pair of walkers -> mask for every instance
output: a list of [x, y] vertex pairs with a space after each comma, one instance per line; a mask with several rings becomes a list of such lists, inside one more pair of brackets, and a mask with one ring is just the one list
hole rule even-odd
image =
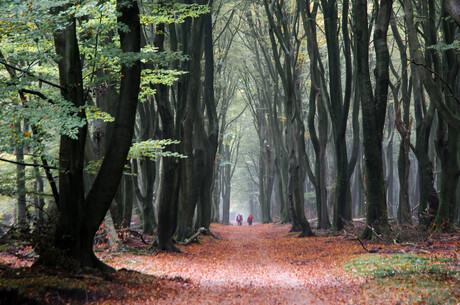
[[[238, 214], [236, 218], [237, 223], [240, 227], [241, 226], [243, 222], [243, 218], [242, 214]], [[249, 225], [252, 225], [253, 220], [253, 216], [251, 215], [249, 215], [247, 221]]]

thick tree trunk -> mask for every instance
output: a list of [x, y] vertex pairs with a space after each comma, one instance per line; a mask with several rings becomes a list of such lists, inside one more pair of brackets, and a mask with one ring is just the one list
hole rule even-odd
[[356, 37], [358, 61], [358, 80], [360, 91], [363, 119], [363, 133], [365, 162], [367, 206], [366, 227], [360, 235], [361, 238], [372, 238], [372, 227], [378, 234], [385, 234], [388, 227], [388, 221], [383, 170], [382, 151], [383, 130], [388, 91], [389, 79], [388, 67], [389, 63], [389, 56], [387, 44], [387, 33], [392, 6], [392, 0], [380, 0], [380, 8], [374, 35], [374, 43], [377, 56], [375, 98], [373, 94], [369, 71], [369, 50], [368, 45], [369, 39], [367, 19], [367, 0], [357, 0], [355, 10]]
[[456, 204], [456, 190], [458, 182], [459, 170], [457, 155], [458, 143], [458, 134], [451, 126], [447, 126], [447, 136], [442, 132], [444, 127], [440, 127], [443, 125], [443, 121], [439, 118], [439, 127], [438, 131], [439, 137], [437, 141], [437, 150], [441, 165], [441, 176], [440, 203], [437, 212], [434, 224], [434, 229], [445, 232], [449, 232], [454, 230], [454, 216]]
[[298, 237], [303, 237], [312, 236], [313, 234], [309, 223], [305, 216], [304, 207], [304, 190], [303, 188], [305, 175], [304, 174], [302, 163], [303, 158], [300, 156], [300, 152], [304, 149], [303, 142], [303, 132], [299, 132], [298, 122], [293, 122], [292, 126], [288, 130], [288, 135], [290, 138], [291, 143], [289, 165], [289, 189], [290, 191], [289, 198], [294, 209], [296, 219], [301, 231]]
[[[305, 216], [304, 207], [304, 180], [305, 176], [304, 172], [308, 165], [304, 163], [307, 159], [305, 151], [304, 126], [300, 116], [301, 110], [299, 100], [298, 82], [296, 55], [298, 48], [291, 40], [293, 37], [293, 30], [287, 20], [283, 18], [277, 19], [285, 14], [280, 6], [270, 6], [267, 0], [264, 0], [264, 6], [268, 19], [270, 25], [269, 34], [277, 72], [281, 79], [283, 85], [284, 95], [284, 106], [286, 115], [287, 129], [286, 140], [288, 144], [289, 166], [289, 182], [288, 187], [289, 193], [288, 197], [295, 213], [292, 216], [294, 222], [296, 218], [301, 230], [300, 237], [313, 235], [311, 228]], [[282, 47], [284, 58], [283, 64], [281, 64], [277, 42], [284, 47]], [[280, 22], [275, 22], [274, 17]]]
[[[347, 18], [344, 18], [345, 23], [344, 28], [345, 55], [347, 83], [345, 89], [345, 96], [342, 98], [341, 65], [339, 42], [337, 34], [338, 30], [337, 1], [331, 1], [323, 0], [321, 1], [325, 17], [325, 27], [328, 52], [330, 105], [328, 103], [329, 112], [333, 128], [335, 151], [335, 158], [336, 172], [334, 194], [334, 211], [332, 227], [336, 230], [341, 230], [347, 222], [352, 220], [351, 198], [349, 178], [349, 171], [346, 141], [346, 123], [348, 116], [350, 102], [351, 80], [351, 51], [348, 43], [349, 39], [346, 35], [347, 33]], [[344, 9], [344, 15], [348, 15], [348, 1], [344, 1], [343, 5]]]
[[[54, 253], [44, 252], [48, 249], [39, 249], [40, 257], [36, 264], [55, 265], [63, 264], [60, 254], [68, 256], [75, 261], [77, 265], [92, 267], [97, 267], [97, 260], [92, 249], [94, 235], [100, 223], [90, 225], [97, 228], [93, 231], [86, 224], [84, 206], [83, 171], [84, 149], [87, 126], [81, 127], [76, 139], [72, 139], [66, 136], [61, 136], [59, 156], [60, 160], [60, 167], [67, 170], [59, 173], [59, 190], [60, 200], [56, 203], [60, 212], [55, 237], [54, 245], [61, 253]], [[83, 91], [81, 62], [76, 34], [75, 18], [71, 18], [65, 29], [55, 34], [55, 41], [56, 53], [62, 57], [59, 63], [60, 85], [66, 89], [61, 92], [65, 99], [71, 102], [77, 107], [84, 106], [85, 102]], [[81, 112], [79, 117], [84, 117]]]
[[203, 16], [192, 19], [190, 22], [190, 28], [183, 26], [183, 32], [184, 46], [187, 47], [185, 54], [189, 55], [190, 59], [186, 69], [189, 73], [182, 79], [184, 87], [181, 90], [179, 98], [182, 112], [179, 116], [179, 131], [181, 143], [180, 144], [181, 153], [188, 157], [181, 160], [181, 188], [179, 200], [178, 218], [178, 222], [175, 236], [177, 241], [182, 241], [194, 234], [193, 218], [198, 200], [201, 183], [204, 173], [205, 154], [203, 137], [205, 136], [200, 105], [202, 39], [203, 33]]
[[[40, 249], [40, 258], [36, 264], [63, 265], [72, 268], [90, 267], [110, 271], [114, 269], [102, 263], [93, 253], [93, 242], [94, 236], [106, 213], [114, 196], [120, 180], [126, 158], [131, 142], [133, 133], [138, 93], [140, 84], [140, 61], [136, 60], [129, 67], [123, 63], [121, 72], [124, 76], [121, 82], [116, 120], [113, 134], [109, 143], [108, 150], [95, 181], [85, 200], [84, 195], [83, 178], [84, 151], [86, 135], [86, 126], [80, 129], [76, 139], [72, 139], [66, 136], [61, 136], [60, 153], [60, 167], [67, 169], [60, 173], [59, 187], [61, 200], [57, 203], [60, 214], [55, 235], [54, 249], [58, 252]], [[76, 23], [74, 18], [70, 18], [66, 28], [54, 35], [57, 54], [61, 56], [59, 66], [61, 86], [65, 88], [62, 93], [65, 98], [77, 107], [84, 106], [85, 102], [83, 90], [82, 72], [78, 44], [76, 34]], [[120, 0], [117, 4], [117, 9], [120, 14], [117, 21], [127, 26], [129, 33], [120, 32], [120, 41], [123, 52], [140, 52], [140, 33], [139, 10], [136, 1], [131, 1], [128, 7], [125, 1]], [[78, 115], [84, 118], [85, 112], [81, 111]]]
[[[214, 54], [213, 47], [212, 24], [212, 14], [210, 13], [203, 16], [204, 20], [204, 44], [205, 66], [204, 95], [203, 99], [205, 104], [208, 122], [207, 135], [204, 143], [205, 149], [205, 171], [200, 191], [199, 212], [197, 225], [197, 229], [203, 227], [209, 229], [211, 218], [213, 185], [215, 180], [215, 159], [217, 150], [219, 133], [218, 126], [218, 121], [215, 98], [214, 97]], [[207, 5], [212, 6], [212, 1]]]
[[[158, 217], [157, 238], [153, 245], [160, 250], [173, 251], [179, 251], [173, 242], [173, 236], [175, 224], [175, 210], [178, 204], [179, 184], [179, 161], [174, 158], [167, 158], [162, 158], [160, 173], [160, 177], [158, 201]], [[175, 139], [174, 113], [170, 103], [168, 88], [166, 85], [158, 84], [156, 88], [155, 100], [161, 120], [162, 134], [165, 139]], [[160, 52], [164, 51], [164, 38], [165, 24], [158, 24], [155, 45]], [[177, 152], [178, 148], [175, 144], [169, 147], [170, 152]]]
[[261, 223], [268, 223], [272, 222], [270, 205], [271, 201], [274, 179], [274, 164], [273, 153], [271, 148], [272, 144], [270, 140], [271, 136], [267, 122], [265, 119], [265, 113], [263, 110], [259, 110], [259, 117], [258, 121], [261, 126], [259, 128], [259, 201], [261, 205]]

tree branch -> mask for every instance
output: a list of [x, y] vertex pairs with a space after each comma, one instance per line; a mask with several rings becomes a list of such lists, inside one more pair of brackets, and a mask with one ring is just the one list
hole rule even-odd
[[408, 59], [409, 62], [412, 63], [417, 66], [420, 66], [427, 70], [437, 78], [446, 86], [449, 91], [451, 95], [460, 106], [460, 101], [456, 95], [455, 94], [450, 84], [442, 77], [435, 71], [431, 69], [427, 66], [425, 64], [416, 62], [416, 60], [414, 59]]
[[0, 63], [4, 65], [5, 67], [19, 71], [28, 75], [32, 77], [36, 78], [40, 81], [51, 86], [58, 88], [64, 91], [67, 89], [59, 85], [55, 84], [51, 82], [38, 77], [31, 73], [22, 69], [16, 67], [7, 63], [4, 61], [0, 60]]
[[42, 164], [37, 164], [29, 163], [19, 162], [3, 158], [0, 157], [0, 161], [6, 162], [19, 165], [27, 166], [40, 167], [49, 169], [62, 170], [61, 168], [48, 165]]

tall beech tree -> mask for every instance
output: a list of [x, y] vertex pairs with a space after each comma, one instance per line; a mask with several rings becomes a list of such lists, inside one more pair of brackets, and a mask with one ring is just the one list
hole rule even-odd
[[[176, 208], [178, 203], [179, 187], [179, 160], [172, 158], [164, 158], [161, 163], [159, 195], [158, 196], [158, 220], [157, 237], [153, 245], [160, 250], [174, 251], [179, 252], [178, 248], [174, 245], [173, 240]], [[177, 139], [174, 116], [174, 111], [169, 93], [169, 88], [164, 84], [156, 84], [155, 100], [161, 120], [161, 129], [163, 137], [170, 139]], [[161, 52], [165, 50], [165, 23], [159, 23], [156, 27], [157, 36], [156, 34], [154, 45]], [[171, 152], [177, 152], [179, 148], [175, 144], [170, 147]]]
[[[305, 216], [304, 207], [304, 184], [307, 155], [305, 149], [305, 130], [301, 115], [301, 105], [300, 92], [296, 89], [299, 81], [298, 68], [298, 55], [300, 44], [297, 31], [298, 15], [296, 14], [287, 18], [287, 11], [286, 3], [275, 1], [269, 4], [267, 0], [264, 0], [263, 4], [268, 17], [269, 25], [269, 33], [276, 69], [280, 77], [284, 93], [284, 108], [286, 116], [286, 128], [287, 132], [286, 139], [289, 161], [288, 198], [298, 223], [301, 232], [299, 236], [309, 236], [313, 235], [310, 225]], [[285, 60], [281, 61], [280, 52]], [[279, 47], [281, 51], [278, 52]]]
[[392, 0], [382, 0], [376, 3], [379, 7], [374, 34], [374, 46], [376, 54], [375, 81], [375, 93], [373, 90], [369, 70], [369, 38], [367, 4], [367, 0], [356, 0], [354, 9], [355, 33], [358, 60], [357, 65], [358, 81], [361, 99], [364, 148], [367, 202], [366, 227], [359, 237], [370, 239], [374, 236], [373, 230], [379, 234], [384, 233], [389, 228], [386, 201], [382, 154], [383, 129], [385, 120], [389, 83], [389, 53], [387, 43], [387, 34], [392, 8]]
[[[215, 160], [218, 147], [219, 129], [216, 102], [214, 94], [214, 65], [213, 27], [212, 20], [212, 12], [211, 10], [203, 16], [204, 53], [205, 65], [204, 70], [203, 101], [206, 111], [207, 124], [205, 132], [203, 133], [205, 150], [205, 174], [200, 189], [198, 209], [198, 214], [196, 227], [204, 227], [208, 230], [211, 222], [212, 208], [212, 190], [214, 181], [215, 165]], [[212, 9], [212, 0], [207, 5]]]
[[[131, 56], [130, 60], [126, 59], [122, 65], [121, 73], [122, 77], [118, 102], [118, 107], [114, 129], [108, 146], [108, 150], [97, 176], [86, 198], [83, 187], [83, 169], [85, 142], [87, 129], [86, 125], [80, 128], [76, 139], [61, 135], [59, 159], [62, 170], [59, 175], [59, 197], [56, 202], [59, 214], [52, 248], [42, 246], [37, 248], [40, 257], [35, 264], [54, 265], [65, 265], [69, 267], [82, 268], [86, 267], [102, 269], [107, 272], [114, 270], [100, 261], [93, 252], [93, 242], [94, 236], [111, 204], [119, 183], [133, 134], [141, 71], [140, 60], [132, 57], [140, 51], [140, 32], [139, 9], [136, 1], [130, 1], [118, 0], [117, 6], [120, 41], [122, 51], [124, 56]], [[77, 107], [85, 106], [85, 95], [83, 89], [83, 81], [79, 47], [77, 37], [75, 16], [67, 15], [64, 28], [55, 33], [55, 43], [56, 53], [61, 57], [58, 64], [60, 84], [64, 98]], [[56, 14], [64, 12], [69, 6], [61, 6], [53, 9]], [[78, 115], [82, 117], [86, 114], [82, 110]]]
[[[329, 213], [327, 205], [327, 186], [326, 163], [326, 152], [328, 129], [328, 118], [326, 104], [329, 98], [329, 94], [326, 88], [326, 83], [324, 69], [321, 61], [316, 32], [316, 20], [319, 3], [315, 3], [310, 12], [310, 1], [299, 1], [299, 6], [307, 39], [307, 48], [310, 60], [310, 67], [311, 89], [308, 119], [308, 128], [311, 140], [316, 157], [315, 160], [315, 175], [309, 175], [309, 178], [312, 182], [315, 188], [316, 198], [316, 204], [318, 220], [318, 228], [323, 229], [329, 229], [331, 225], [329, 218]], [[316, 131], [315, 120], [316, 114], [318, 116], [317, 123], [318, 132]]]
[[191, 236], [194, 232], [193, 218], [200, 194], [201, 183], [205, 173], [206, 155], [204, 139], [205, 133], [203, 117], [201, 110], [200, 87], [201, 89], [201, 60], [204, 16], [186, 20], [181, 27], [182, 44], [184, 53], [190, 56], [190, 59], [183, 64], [182, 70], [189, 72], [179, 80], [178, 100], [179, 104], [177, 122], [177, 126], [180, 138], [180, 152], [188, 157], [181, 161], [181, 178], [177, 228], [175, 234], [176, 239], [181, 241]]
[[[451, 48], [442, 52], [442, 57], [435, 52], [431, 53], [432, 68], [424, 63], [416, 28], [414, 22], [414, 11], [411, 1], [404, 1], [404, 6], [409, 45], [412, 62], [416, 67], [420, 80], [438, 113], [438, 126], [436, 144], [436, 148], [440, 159], [442, 172], [441, 173], [440, 201], [436, 211], [435, 229], [443, 231], [451, 231], [453, 225], [456, 203], [456, 190], [458, 186], [459, 168], [457, 157], [458, 139], [458, 132], [460, 128], [460, 119], [455, 84], [459, 82], [458, 61]], [[449, 21], [445, 17], [450, 12], [451, 2], [441, 1], [442, 30], [443, 38], [446, 45], [452, 44], [454, 40], [453, 34], [458, 25]], [[434, 25], [436, 13], [435, 1], [428, 1], [428, 18], [429, 24], [427, 29], [434, 29]], [[434, 47], [437, 43], [437, 34], [433, 31], [427, 34], [428, 45]], [[432, 198], [434, 206], [430, 208], [436, 207], [436, 199]]]
[[342, 1], [343, 6], [342, 35], [344, 45], [345, 73], [345, 84], [342, 96], [342, 88], [341, 61], [339, 44], [338, 25], [338, 1], [334, 0], [321, 0], [325, 23], [325, 28], [327, 44], [329, 69], [329, 93], [330, 99], [326, 100], [332, 124], [332, 129], [334, 137], [336, 176], [335, 180], [333, 226], [334, 230], [342, 230], [347, 221], [352, 221], [352, 216], [349, 165], [348, 161], [346, 139], [346, 128], [351, 98], [352, 65], [351, 58], [351, 50], [350, 39], [348, 35], [348, 14], [349, 0]]

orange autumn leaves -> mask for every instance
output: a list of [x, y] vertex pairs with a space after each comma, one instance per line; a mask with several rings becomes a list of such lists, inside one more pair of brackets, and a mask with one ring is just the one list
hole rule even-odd
[[[305, 239], [299, 239], [289, 232], [290, 225], [278, 226], [272, 224], [248, 226], [225, 226], [213, 224], [210, 230], [221, 238], [217, 240], [211, 237], [204, 237], [201, 244], [193, 244], [182, 248], [183, 254], [158, 253], [154, 256], [127, 255], [107, 257], [108, 263], [117, 268], [127, 268], [150, 274], [188, 279], [193, 287], [169, 295], [168, 302], [179, 304], [193, 300], [199, 304], [215, 303], [228, 304], [240, 304], [249, 299], [253, 304], [313, 304], [326, 302], [331, 294], [322, 290], [343, 285], [344, 280], [349, 284], [361, 283], [360, 280], [348, 275], [343, 275], [342, 264], [354, 256], [363, 252], [361, 247], [353, 241], [345, 241], [341, 238], [318, 237]], [[343, 291], [335, 300], [344, 303], [350, 296]]]
[[[456, 279], [444, 279], [436, 283], [435, 290], [422, 291], [414, 282], [412, 286], [396, 277], [387, 278], [377, 281], [369, 277], [357, 275], [345, 268], [344, 264], [360, 257], [369, 255], [352, 235], [344, 235], [321, 237], [297, 238], [295, 233], [289, 233], [290, 225], [258, 224], [251, 226], [224, 226], [212, 223], [211, 230], [219, 239], [208, 236], [200, 237], [200, 244], [192, 244], [188, 246], [179, 246], [183, 253], [141, 252], [136, 254], [123, 252], [96, 252], [102, 259], [119, 270], [123, 268], [142, 272], [138, 273], [120, 271], [111, 282], [110, 294], [88, 303], [95, 304], [275, 304], [395, 304], [425, 304], [428, 299], [436, 300], [429, 292], [452, 292], [460, 285]], [[460, 240], [457, 235], [434, 238], [422, 248], [406, 247], [394, 245], [368, 245], [368, 248], [379, 248], [381, 252], [413, 252], [428, 256], [449, 256], [458, 259], [458, 251]], [[0, 261], [11, 263], [5, 260], [5, 256], [0, 256]], [[102, 287], [109, 284], [88, 284]], [[156, 276], [151, 277], [142, 274]]]

